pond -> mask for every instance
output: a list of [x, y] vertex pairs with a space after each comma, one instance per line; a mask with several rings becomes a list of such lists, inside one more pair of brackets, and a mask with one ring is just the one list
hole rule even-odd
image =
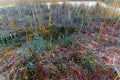
[[[113, 9], [117, 11], [120, 11], [120, 8], [116, 8], [109, 6], [103, 2], [91, 1], [66, 1], [65, 4], [69, 4], [73, 6], [74, 6], [78, 5], [76, 6], [84, 5], [90, 8], [90, 7], [95, 6], [96, 6], [97, 3], [99, 3], [99, 5], [105, 8], [107, 8], [113, 10]], [[0, 8], [9, 7], [13, 7], [15, 5], [9, 5], [5, 6], [0, 6]], [[50, 7], [51, 6], [49, 5], [54, 4], [49, 2], [47, 3], [41, 3], [43, 4], [47, 4], [49, 9]], [[60, 1], [58, 2], [54, 2], [55, 5], [56, 4], [64, 4], [64, 2]]]
[[[120, 8], [116, 8], [109, 6], [103, 2], [91, 1], [66, 1], [65, 4], [69, 4], [73, 6], [74, 6], [78, 5], [76, 6], [84, 5], [89, 7], [96, 6], [97, 3], [99, 3], [99, 5], [105, 8], [107, 8], [113, 10], [113, 9], [117, 11], [120, 11]], [[55, 5], [56, 4], [64, 4], [64, 2], [60, 1], [58, 2], [54, 2]], [[48, 9], [49, 8], [51, 7], [49, 6], [54, 3], [50, 3], [51, 2], [47, 3], [44, 3], [48, 5]]]
[[13, 5], [9, 5], [5, 6], [0, 6], [0, 8], [11, 7], [15, 6]]

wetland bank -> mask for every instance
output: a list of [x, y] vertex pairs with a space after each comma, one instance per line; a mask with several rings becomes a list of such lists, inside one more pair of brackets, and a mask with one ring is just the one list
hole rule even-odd
[[53, 4], [33, 4], [35, 5], [23, 4], [15, 5], [11, 7], [4, 7], [0, 8], [0, 65], [0, 79], [7, 80], [7, 79], [12, 80], [97, 80], [118, 80], [120, 70], [119, 66], [120, 48], [120, 21], [119, 11], [116, 10], [117, 8], [106, 6], [103, 1], [98, 3], [93, 0], [94, 4], [87, 1], [83, 1], [83, 5], [80, 0], [78, 3], [72, 1], [68, 3], [57, 2]]

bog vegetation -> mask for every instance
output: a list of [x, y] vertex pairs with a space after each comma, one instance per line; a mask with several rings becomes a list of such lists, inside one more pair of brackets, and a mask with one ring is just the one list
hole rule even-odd
[[119, 63], [120, 55], [120, 19], [119, 12], [113, 9], [112, 10], [108, 8], [102, 7], [99, 3], [95, 6], [88, 7], [84, 5], [74, 6], [65, 3], [61, 4], [52, 4], [49, 8], [47, 4], [38, 3], [30, 4], [21, 3], [13, 6], [14, 7], [8, 7], [0, 8], [0, 80], [118, 80], [120, 75], [119, 76], [120, 70], [120, 61]]

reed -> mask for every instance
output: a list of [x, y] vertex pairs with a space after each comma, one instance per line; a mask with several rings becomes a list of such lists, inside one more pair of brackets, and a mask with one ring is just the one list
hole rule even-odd
[[[77, 51], [77, 48], [82, 48], [81, 44], [83, 43], [86, 47], [87, 42], [91, 42], [87, 40], [87, 36], [91, 34], [91, 33], [95, 33], [98, 34], [95, 41], [99, 44], [103, 35], [103, 33], [105, 29], [106, 22], [109, 27], [111, 27], [115, 28], [114, 24], [118, 24], [119, 22], [119, 15], [120, 13], [115, 10], [119, 5], [117, 2], [115, 2], [111, 4], [109, 2], [109, 6], [111, 6], [116, 5], [113, 7], [105, 8], [98, 3], [101, 1], [97, 0], [96, 6], [91, 6], [93, 7], [86, 6], [83, 4], [79, 6], [78, 5], [72, 6], [71, 4], [67, 4], [67, 0], [62, 0], [64, 4], [54, 4], [60, 0], [13, 0], [11, 1], [7, 0], [3, 2], [0, 5], [6, 6], [7, 5], [15, 5], [11, 8], [14, 8], [16, 12], [17, 18], [15, 21], [14, 18], [8, 8], [3, 8], [3, 10], [6, 14], [6, 21], [4, 20], [5, 18], [1, 18], [1, 25], [3, 25], [3, 23], [8, 23], [5, 25], [9, 26], [9, 27], [11, 31], [3, 33], [5, 31], [0, 31], [0, 48], [4, 47], [7, 48], [8, 46], [11, 47], [8, 51], [2, 52], [6, 54], [3, 54], [1, 59], [3, 60], [4, 58], [7, 59], [7, 57], [11, 55], [12, 52], [16, 53], [15, 56], [15, 61], [12, 63], [15, 68], [19, 68], [16, 74], [12, 74], [15, 72], [14, 71], [9, 74], [9, 69], [8, 72], [6, 71], [9, 76], [7, 77], [16, 80], [18, 77], [20, 80], [22, 75], [25, 79], [35, 79], [34, 76], [39, 79], [38, 72], [36, 71], [40, 71], [41, 75], [40, 74], [40, 79], [46, 79], [44, 75], [41, 73], [44, 73], [43, 65], [45, 62], [45, 64], [49, 63], [51, 64], [44, 69], [47, 69], [50, 65], [54, 65], [54, 62], [47, 61], [50, 60], [54, 60], [54, 59], [60, 63], [60, 67], [58, 63], [55, 67], [59, 67], [55, 70], [58, 70], [58, 73], [57, 77], [59, 77], [63, 75], [59, 75], [67, 69], [65, 63], [61, 63], [62, 58], [58, 61], [54, 56], [61, 57], [61, 54], [57, 56], [57, 54], [53, 54], [52, 52], [49, 52], [50, 50], [65, 46], [67, 45], [68, 48], [72, 48], [71, 47]], [[81, 60], [82, 65], [89, 70], [88, 68], [89, 64], [91, 66], [90, 71], [95, 67], [92, 62], [92, 65], [89, 59], [94, 58], [86, 52], [87, 56], [86, 54], [82, 60], [82, 57], [76, 57], [76, 53], [77, 53], [78, 56], [85, 54], [83, 52], [79, 54], [78, 55], [79, 52], [73, 52], [72, 58], [70, 62], [72, 61], [76, 61], [75, 63], [80, 60]], [[79, 46], [73, 45], [77, 39], [78, 42], [79, 40], [82, 41], [79, 45], [78, 43], [76, 44], [81, 46]], [[67, 53], [67, 52], [63, 54], [68, 54], [63, 58], [65, 59], [69, 58], [69, 54], [71, 56], [71, 54]], [[49, 74], [54, 74], [54, 70], [53, 69], [53, 73], [49, 73], [47, 77], [47, 79], [52, 76]], [[47, 3], [48, 2], [54, 3], [49, 6], [43, 3]], [[96, 22], [95, 26], [90, 24], [93, 22]], [[38, 63], [34, 62], [38, 60], [41, 59]], [[113, 30], [111, 36], [115, 34]], [[4, 17], [4, 12], [3, 14], [1, 13], [2, 17]], [[81, 51], [85, 51], [83, 47]], [[17, 24], [21, 24], [18, 27]], [[41, 58], [44, 56], [45, 54], [45, 58]], [[89, 63], [88, 67], [86, 65]], [[21, 63], [18, 61], [22, 61]], [[59, 71], [60, 69], [61, 71], [60, 73]], [[119, 77], [117, 75], [117, 77], [115, 79]], [[46, 52], [47, 54], [43, 53]], [[119, 73], [118, 70], [117, 73]], [[78, 0], [73, 0], [76, 1]], [[88, 59], [86, 58], [89, 57]]]

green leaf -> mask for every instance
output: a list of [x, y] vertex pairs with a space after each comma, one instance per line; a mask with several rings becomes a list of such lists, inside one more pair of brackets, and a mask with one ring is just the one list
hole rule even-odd
[[65, 64], [61, 64], [61, 70], [63, 73], [66, 69], [66, 68]]
[[5, 80], [1, 77], [0, 75], [0, 80]]

